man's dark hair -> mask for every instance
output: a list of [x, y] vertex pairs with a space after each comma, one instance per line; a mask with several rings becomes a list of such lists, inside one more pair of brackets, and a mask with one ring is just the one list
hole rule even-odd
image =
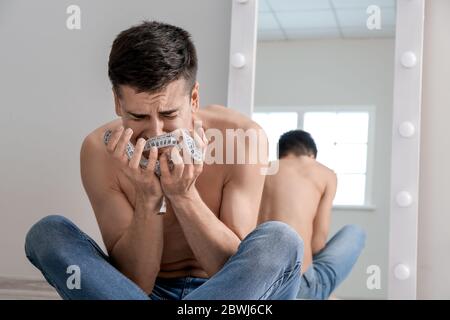
[[155, 93], [165, 89], [170, 82], [177, 80], [181, 77], [186, 80], [186, 91], [190, 94], [195, 84], [198, 66], [196, 50], [188, 32], [176, 26], [154, 21], [143, 21], [142, 23], [121, 32], [116, 38], [113, 43], [109, 58], [108, 69], [108, 74], [115, 92], [120, 96], [119, 85], [127, 85], [139, 92]]
[[293, 154], [297, 156], [306, 155], [313, 155], [315, 159], [317, 156], [317, 148], [315, 143], [312, 137], [308, 132], [301, 130], [293, 130], [283, 134], [280, 138], [278, 144], [278, 157], [283, 158], [289, 154]]

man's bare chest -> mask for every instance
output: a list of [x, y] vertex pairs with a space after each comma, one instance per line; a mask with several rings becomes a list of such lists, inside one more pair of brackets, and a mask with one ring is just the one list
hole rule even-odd
[[[222, 198], [222, 194], [225, 178], [225, 170], [224, 165], [205, 165], [203, 171], [196, 181], [195, 185], [203, 201], [214, 214], [219, 217]], [[135, 198], [136, 192], [132, 184], [128, 180], [126, 176], [117, 171], [113, 174], [115, 174], [117, 178], [116, 180], [119, 188], [127, 198], [131, 206], [135, 209]], [[164, 225], [168, 227], [178, 223], [169, 200], [167, 200], [167, 211], [164, 215]]]

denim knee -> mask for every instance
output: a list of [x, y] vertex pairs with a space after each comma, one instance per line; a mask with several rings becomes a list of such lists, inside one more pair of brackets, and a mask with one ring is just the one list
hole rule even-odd
[[304, 246], [302, 238], [300, 236], [292, 227], [285, 223], [280, 221], [268, 221], [261, 224], [256, 228], [259, 234], [263, 236], [264, 241], [259, 242], [259, 247], [268, 264], [272, 265], [278, 262], [287, 264], [292, 267], [299, 262], [301, 263], [303, 259]]
[[40, 258], [45, 258], [49, 254], [55, 254], [55, 250], [58, 248], [58, 243], [64, 238], [68, 236], [76, 230], [71, 221], [64, 217], [59, 215], [50, 215], [43, 218], [34, 224], [26, 234], [25, 243], [25, 253], [28, 259], [36, 261]]
[[354, 244], [358, 246], [361, 250], [365, 247], [366, 237], [366, 233], [364, 229], [357, 225], [353, 224], [348, 224], [350, 225], [346, 225], [340, 230], [347, 235], [345, 236], [351, 237], [352, 240]]

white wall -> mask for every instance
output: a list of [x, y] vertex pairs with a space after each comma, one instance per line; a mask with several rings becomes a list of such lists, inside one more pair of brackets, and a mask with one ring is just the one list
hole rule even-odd
[[450, 1], [446, 0], [426, 1], [425, 37], [424, 46], [423, 92], [422, 109], [420, 182], [419, 205], [418, 299], [450, 299], [450, 274], [449, 270], [450, 262], [450, 204], [448, 200], [450, 188], [450, 140], [448, 123], [450, 116], [450, 42], [449, 34], [450, 28]]
[[[313, 40], [281, 42], [258, 42], [256, 65], [255, 102], [255, 111], [261, 106], [324, 106], [347, 105], [375, 105], [376, 110], [375, 137], [373, 168], [372, 204], [376, 207], [376, 211], [334, 211], [332, 218], [332, 235], [345, 224], [356, 223], [363, 227], [367, 233], [366, 247], [350, 276], [336, 292], [337, 297], [368, 298], [385, 298], [387, 293], [388, 230], [391, 138], [394, 47], [394, 39], [358, 40], [336, 40]], [[380, 290], [368, 290], [366, 284], [366, 268], [370, 265], [380, 265], [382, 278]]]
[[[199, 53], [202, 106], [211, 103], [226, 104], [230, 14], [231, 4], [226, 1], [193, 0], [188, 2], [173, 0], [145, 0], [133, 1], [132, 5], [116, 0], [76, 1], [82, 8], [82, 31], [68, 31], [65, 27], [66, 7], [74, 1], [50, 1], [1, 0], [0, 5], [0, 135], [0, 218], [0, 276], [37, 276], [35, 269], [26, 261], [23, 251], [23, 241], [26, 232], [33, 222], [49, 213], [60, 213], [70, 218], [98, 241], [100, 237], [90, 206], [82, 188], [79, 176], [79, 147], [84, 136], [94, 128], [114, 117], [110, 88], [107, 76], [107, 57], [111, 43], [117, 33], [145, 18], [155, 18], [184, 27], [192, 33]], [[450, 276], [447, 268], [450, 264], [450, 238], [448, 230], [450, 223], [450, 204], [445, 201], [450, 185], [450, 146], [447, 121], [450, 117], [450, 41], [448, 35], [450, 28], [450, 1], [445, 0], [426, 1], [421, 158], [419, 235], [418, 298], [450, 298]], [[312, 76], [298, 86], [284, 89], [284, 94], [275, 99], [277, 103], [290, 104], [299, 96], [302, 103], [315, 103], [314, 95], [308, 95], [310, 88], [320, 84], [334, 95], [321, 96], [320, 103], [336, 103], [334, 99], [344, 85], [320, 73]], [[378, 245], [366, 250], [351, 279], [342, 285], [342, 294], [348, 293], [360, 295], [366, 294], [362, 281], [365, 276], [361, 266], [379, 262], [369, 258], [378, 251], [386, 252], [387, 244], [383, 230]], [[388, 206], [377, 203], [378, 211], [373, 213], [341, 212], [334, 214], [333, 231], [348, 221], [379, 228], [388, 212]], [[344, 56], [324, 51], [320, 57], [329, 67], [338, 65], [337, 58], [359, 61], [356, 50]], [[272, 93], [259, 89], [262, 69], [257, 66], [256, 105], [263, 103], [273, 104]], [[367, 102], [369, 97], [356, 89], [352, 94], [341, 97], [348, 103]], [[270, 69], [271, 77], [264, 81], [275, 83], [289, 73]], [[387, 198], [388, 191], [381, 187], [388, 178], [379, 177], [379, 187], [373, 191]], [[390, 131], [380, 130], [376, 141], [387, 141]], [[377, 90], [385, 90], [382, 86], [390, 87], [391, 83], [378, 83], [373, 91], [375, 99]], [[392, 70], [391, 66], [383, 67], [375, 64], [372, 71]], [[372, 48], [378, 57], [383, 51], [379, 43]], [[378, 147], [378, 153], [388, 152], [390, 145]], [[297, 53], [290, 58], [301, 62], [302, 55]], [[379, 166], [387, 168], [389, 163], [384, 159]], [[361, 77], [360, 81], [373, 82], [370, 77]], [[391, 105], [386, 101], [379, 101], [380, 105]], [[384, 295], [385, 285], [382, 291], [374, 294]], [[354, 288], [353, 280], [359, 284]], [[381, 116], [377, 114], [377, 124]]]
[[[107, 60], [112, 41], [119, 32], [145, 19], [154, 19], [178, 25], [191, 32], [198, 51], [201, 105], [212, 103], [226, 104], [227, 89], [231, 2], [202, 0], [181, 1], [177, 0], [137, 0], [130, 2], [115, 0], [78, 1], [56, 0], [27, 1], [23, 0], [1, 0], [0, 5], [0, 209], [0, 276], [36, 277], [40, 275], [25, 258], [23, 247], [26, 232], [35, 221], [48, 214], [59, 213], [71, 219], [98, 242], [101, 238], [92, 210], [82, 187], [79, 172], [79, 151], [83, 138], [91, 131], [102, 124], [115, 118], [112, 96], [107, 75]], [[66, 28], [66, 9], [71, 3], [81, 6], [82, 30], [70, 31]]]

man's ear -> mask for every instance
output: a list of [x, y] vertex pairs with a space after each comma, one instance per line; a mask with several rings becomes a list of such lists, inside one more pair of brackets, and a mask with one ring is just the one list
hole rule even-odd
[[196, 113], [198, 111], [199, 107], [199, 83], [196, 81], [191, 93], [191, 107], [192, 113]]
[[115, 107], [115, 112], [117, 116], [122, 117], [122, 109], [120, 103], [120, 98], [119, 98], [117, 93], [115, 89], [112, 90], [113, 92]]

